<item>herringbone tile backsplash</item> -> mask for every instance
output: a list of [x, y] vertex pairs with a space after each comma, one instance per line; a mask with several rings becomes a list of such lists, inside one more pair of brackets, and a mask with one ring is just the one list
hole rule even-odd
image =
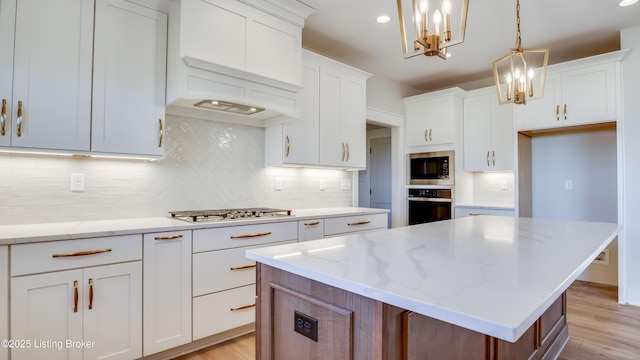
[[[352, 173], [340, 170], [287, 168], [264, 168], [264, 128], [185, 118], [168, 117], [164, 160], [152, 162], [148, 161], [14, 154], [0, 154], [0, 225], [138, 217], [165, 216], [171, 210], [206, 209], [237, 207], [264, 206], [296, 209], [300, 208], [352, 206], [352, 191], [340, 191], [341, 180], [352, 180]], [[85, 191], [81, 193], [70, 193], [70, 173], [85, 173]], [[275, 177], [282, 178], [282, 191], [274, 191]], [[326, 191], [319, 191], [319, 179], [325, 179]]]

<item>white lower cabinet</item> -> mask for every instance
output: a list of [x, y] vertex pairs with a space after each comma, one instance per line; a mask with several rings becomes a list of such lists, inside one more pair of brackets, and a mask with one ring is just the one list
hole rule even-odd
[[[0, 340], [9, 338], [8, 317], [8, 296], [9, 292], [8, 283], [8, 246], [0, 246]], [[0, 360], [7, 360], [9, 352], [7, 347], [0, 347]]]
[[290, 222], [236, 226], [197, 230], [193, 230], [193, 341], [256, 322], [255, 321], [255, 282], [256, 278], [255, 263], [245, 257], [245, 251], [250, 248], [270, 246], [293, 242], [297, 241], [298, 229], [297, 221]]
[[387, 228], [388, 224], [388, 216], [385, 212], [378, 214], [374, 214], [350, 216], [330, 218], [326, 218], [324, 222], [324, 236], [327, 237], [359, 232], [363, 232]]
[[[118, 237], [17, 245], [11, 247], [11, 264], [35, 263], [46, 264], [31, 274], [23, 266], [12, 266], [10, 303], [11, 309], [11, 338], [29, 341], [28, 347], [11, 349], [11, 359], [129, 359], [142, 357], [142, 270], [141, 255], [142, 245], [140, 236], [124, 236]], [[99, 246], [92, 250], [87, 250], [83, 242]], [[113, 259], [123, 259], [124, 263], [108, 264]], [[68, 252], [69, 246], [77, 245], [78, 251]]]
[[298, 242], [320, 239], [324, 238], [324, 219], [311, 219], [298, 222]]
[[192, 239], [190, 230], [147, 234], [143, 234], [143, 272], [144, 276], [143, 287], [144, 298], [143, 307], [143, 352], [146, 356], [191, 342], [192, 338], [191, 323], [191, 265]]

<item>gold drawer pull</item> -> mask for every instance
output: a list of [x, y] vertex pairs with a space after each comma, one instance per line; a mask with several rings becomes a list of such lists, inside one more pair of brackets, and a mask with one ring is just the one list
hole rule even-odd
[[162, 147], [163, 139], [164, 132], [163, 127], [162, 119], [159, 119], [159, 138], [158, 147], [160, 148]]
[[286, 148], [285, 157], [288, 157], [290, 153], [290, 150], [291, 144], [289, 136], [287, 134], [286, 138], [286, 142], [287, 146]]
[[53, 258], [72, 257], [80, 256], [84, 256], [98, 254], [107, 252], [111, 252], [113, 250], [110, 248], [106, 249], [98, 250], [92, 250], [75, 252], [71, 253], [55, 254], [52, 255]]
[[229, 238], [234, 239], [253, 238], [258, 237], [267, 236], [272, 234], [272, 232], [265, 232], [263, 233], [246, 234], [244, 235], [232, 236]]
[[183, 235], [170, 235], [172, 236], [156, 237], [155, 236], [155, 240], [171, 240], [178, 239], [183, 237]]
[[254, 268], [258, 265], [254, 264], [250, 264], [252, 265], [248, 265], [236, 267], [231, 267], [230, 270], [232, 271], [237, 270], [241, 270]]
[[0, 134], [1, 136], [5, 136], [6, 132], [5, 127], [7, 115], [7, 101], [8, 100], [4, 99], [2, 101], [2, 105], [0, 121]]
[[22, 110], [23, 105], [22, 101], [18, 101], [17, 117], [16, 121], [17, 129], [17, 136], [21, 138], [22, 132], [23, 112], [23, 108]]
[[470, 213], [469, 216], [491, 216], [492, 214], [476, 213]]
[[247, 309], [252, 308], [256, 306], [255, 302], [254, 304], [247, 305], [236, 308], [231, 308], [230, 311], [238, 311]]
[[315, 226], [320, 224], [320, 222], [318, 221], [314, 221], [316, 222], [304, 223], [305, 226]]
[[93, 284], [93, 280], [91, 277], [88, 282], [89, 284], [89, 304], [88, 309], [91, 310], [92, 310], [93, 306], [93, 299], [94, 295]]
[[370, 221], [360, 221], [362, 222], [348, 223], [348, 226], [354, 226], [370, 224], [372, 222]]

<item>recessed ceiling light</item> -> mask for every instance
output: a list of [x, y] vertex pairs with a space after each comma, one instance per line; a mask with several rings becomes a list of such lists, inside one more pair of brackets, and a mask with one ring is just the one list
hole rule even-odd
[[638, 0], [622, 0], [619, 4], [619, 6], [623, 7], [632, 5], [638, 2]]
[[376, 20], [377, 22], [381, 24], [388, 23], [390, 21], [390, 17], [386, 15], [380, 15]]

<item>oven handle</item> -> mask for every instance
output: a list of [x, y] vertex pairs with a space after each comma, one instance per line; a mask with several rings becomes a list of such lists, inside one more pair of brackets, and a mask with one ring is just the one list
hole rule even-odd
[[445, 202], [452, 203], [454, 199], [450, 198], [433, 198], [415, 197], [409, 196], [408, 199], [410, 201], [432, 202]]

